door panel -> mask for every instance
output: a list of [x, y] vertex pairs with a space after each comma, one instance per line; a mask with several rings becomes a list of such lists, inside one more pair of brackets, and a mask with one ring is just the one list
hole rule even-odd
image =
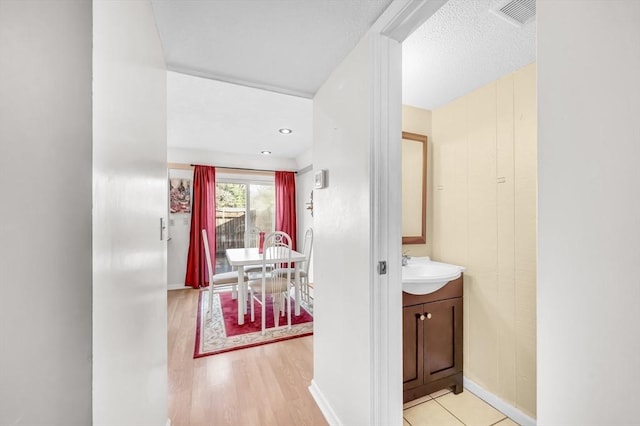
[[424, 323], [425, 360], [424, 373], [424, 379], [425, 383], [462, 371], [462, 299], [455, 298], [423, 305], [425, 318]]
[[[167, 420], [167, 245], [162, 227], [168, 210], [167, 165], [167, 88], [165, 61], [152, 8], [149, 2], [118, 2], [101, 0], [93, 2], [93, 197], [92, 231], [93, 281], [86, 284], [92, 287], [92, 307], [93, 351], [86, 354], [92, 364], [92, 414], [94, 425], [164, 425]], [[45, 417], [40, 423], [72, 423]], [[86, 320], [78, 316], [77, 321], [68, 323], [69, 328]], [[88, 181], [76, 182], [84, 188]]]
[[423, 322], [419, 318], [423, 311], [424, 305], [417, 305], [403, 308], [403, 389], [410, 389], [421, 385], [423, 381], [424, 358], [423, 331]]

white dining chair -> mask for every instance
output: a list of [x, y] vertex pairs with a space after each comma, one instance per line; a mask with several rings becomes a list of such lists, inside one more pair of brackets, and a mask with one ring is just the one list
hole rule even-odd
[[[309, 270], [313, 245], [313, 229], [310, 228], [306, 230], [304, 238], [303, 253], [305, 256], [305, 260], [302, 265], [298, 265], [300, 280], [300, 298], [308, 304], [312, 298], [310, 294], [309, 279]], [[295, 278], [295, 268], [291, 268], [291, 271], [286, 271], [282, 268], [278, 268], [271, 273], [282, 276], [289, 272], [293, 280]]]
[[[209, 279], [209, 298], [208, 303], [210, 317], [213, 318], [213, 296], [215, 292], [226, 291], [230, 286], [235, 293], [237, 293], [238, 277], [238, 272], [229, 272], [217, 274], [213, 274], [213, 270], [209, 244], [206, 229], [202, 229], [202, 234]], [[244, 276], [244, 281], [248, 280], [246, 273]]]
[[[287, 328], [291, 328], [291, 302], [290, 291], [293, 285], [291, 274], [291, 239], [289, 235], [280, 231], [276, 231], [265, 237], [262, 265], [262, 274], [260, 279], [249, 280], [248, 284], [251, 301], [251, 322], [255, 321], [255, 301], [261, 305], [262, 332], [263, 336], [266, 331], [266, 313], [267, 297], [271, 296], [273, 303], [274, 327], [279, 327], [279, 317], [286, 312], [287, 320]], [[267, 273], [267, 267], [274, 268], [279, 267], [287, 270], [286, 274], [282, 276]]]
[[[247, 246], [245, 247], [252, 248], [257, 248], [259, 245], [259, 235], [261, 231], [258, 227], [253, 227], [248, 231]], [[262, 265], [249, 265], [245, 267], [245, 271], [251, 279], [260, 279], [262, 270]]]

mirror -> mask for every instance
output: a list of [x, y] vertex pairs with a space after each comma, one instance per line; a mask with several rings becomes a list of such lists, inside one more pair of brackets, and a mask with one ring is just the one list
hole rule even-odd
[[402, 244], [426, 244], [426, 180], [427, 158], [427, 136], [408, 132], [402, 132]]

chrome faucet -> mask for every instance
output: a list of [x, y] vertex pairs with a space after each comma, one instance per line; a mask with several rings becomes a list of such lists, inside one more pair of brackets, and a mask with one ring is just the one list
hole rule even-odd
[[402, 257], [402, 266], [406, 266], [408, 265], [408, 261], [412, 258], [409, 255], [405, 254], [403, 254]]

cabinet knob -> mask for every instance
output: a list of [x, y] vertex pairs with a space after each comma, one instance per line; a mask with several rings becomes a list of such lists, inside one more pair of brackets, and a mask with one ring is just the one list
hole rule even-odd
[[430, 319], [432, 318], [432, 314], [427, 312], [427, 313], [420, 314], [418, 317], [421, 321], [424, 321], [426, 319]]

